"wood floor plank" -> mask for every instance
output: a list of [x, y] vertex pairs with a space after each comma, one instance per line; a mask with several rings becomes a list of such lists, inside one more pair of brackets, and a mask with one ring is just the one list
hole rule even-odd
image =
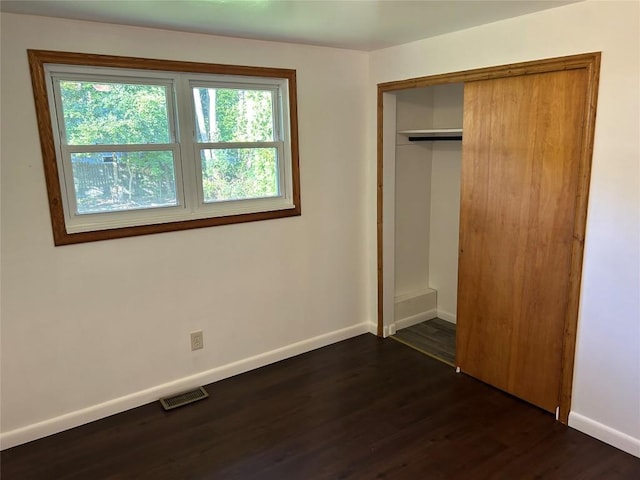
[[0, 453], [2, 480], [79, 479], [200, 479], [269, 480], [362, 479], [385, 478], [397, 480], [434, 479], [561, 479], [608, 480], [640, 478], [640, 460], [556, 422], [550, 414], [462, 374], [399, 343], [367, 334], [207, 386], [210, 398], [166, 413], [158, 404], [151, 404]]
[[414, 348], [454, 366], [455, 362], [456, 329], [455, 324], [438, 318], [435, 318], [397, 331], [393, 338]]

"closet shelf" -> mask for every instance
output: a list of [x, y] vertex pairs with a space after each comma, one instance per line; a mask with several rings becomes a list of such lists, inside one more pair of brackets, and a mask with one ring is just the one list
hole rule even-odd
[[399, 131], [398, 133], [407, 136], [409, 141], [445, 141], [462, 140], [462, 128], [440, 128], [438, 129], [430, 129], [408, 130]]

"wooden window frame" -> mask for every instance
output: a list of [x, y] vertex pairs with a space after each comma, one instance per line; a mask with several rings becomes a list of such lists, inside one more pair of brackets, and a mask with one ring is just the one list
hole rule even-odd
[[[158, 233], [290, 217], [301, 215], [297, 112], [296, 71], [292, 69], [228, 65], [91, 54], [38, 50], [27, 50], [28, 54], [45, 175], [54, 242], [55, 246]], [[101, 67], [166, 72], [217, 75], [226, 75], [287, 80], [288, 86], [288, 107], [289, 125], [291, 192], [290, 197], [293, 207], [291, 208], [190, 219], [71, 233], [67, 231], [64, 210], [63, 195], [47, 85], [48, 79], [46, 65], [57, 65], [91, 67]]]

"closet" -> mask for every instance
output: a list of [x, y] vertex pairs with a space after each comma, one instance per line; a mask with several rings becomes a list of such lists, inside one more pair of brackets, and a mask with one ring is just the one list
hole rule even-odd
[[378, 335], [385, 336], [419, 319], [434, 315], [457, 323], [456, 364], [458, 370], [554, 413], [565, 424], [570, 410], [575, 341], [600, 55], [593, 53], [378, 84]]
[[[422, 328], [408, 330], [411, 334], [397, 333], [400, 339], [446, 362], [453, 363], [454, 359], [449, 353], [455, 340], [449, 332], [454, 330], [454, 325], [447, 326], [444, 322], [423, 322], [437, 318], [455, 324], [456, 318], [461, 159], [463, 108], [463, 83], [456, 83], [396, 91], [395, 188], [395, 253], [394, 327], [398, 330], [420, 324]], [[430, 338], [420, 337], [421, 333], [431, 332]], [[444, 346], [438, 342], [438, 335], [443, 336]], [[412, 342], [412, 333], [416, 341]]]

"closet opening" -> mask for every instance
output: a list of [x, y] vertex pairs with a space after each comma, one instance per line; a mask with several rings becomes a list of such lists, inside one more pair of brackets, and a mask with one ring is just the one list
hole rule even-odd
[[460, 186], [462, 147], [463, 96], [464, 86], [461, 82], [400, 90], [387, 95], [384, 107], [388, 121], [387, 130], [393, 133], [386, 163], [394, 170], [393, 197], [389, 199], [393, 204], [393, 221], [388, 217], [388, 222], [393, 224], [393, 309], [388, 331], [390, 337], [440, 361], [455, 367], [455, 329], [456, 319]]
[[446, 324], [456, 327], [455, 369], [553, 413], [560, 422], [567, 423], [571, 405], [571, 393], [590, 172], [601, 53], [595, 52], [389, 82], [378, 84], [377, 113], [377, 221], [378, 337], [408, 333], [413, 326], [439, 318]]

